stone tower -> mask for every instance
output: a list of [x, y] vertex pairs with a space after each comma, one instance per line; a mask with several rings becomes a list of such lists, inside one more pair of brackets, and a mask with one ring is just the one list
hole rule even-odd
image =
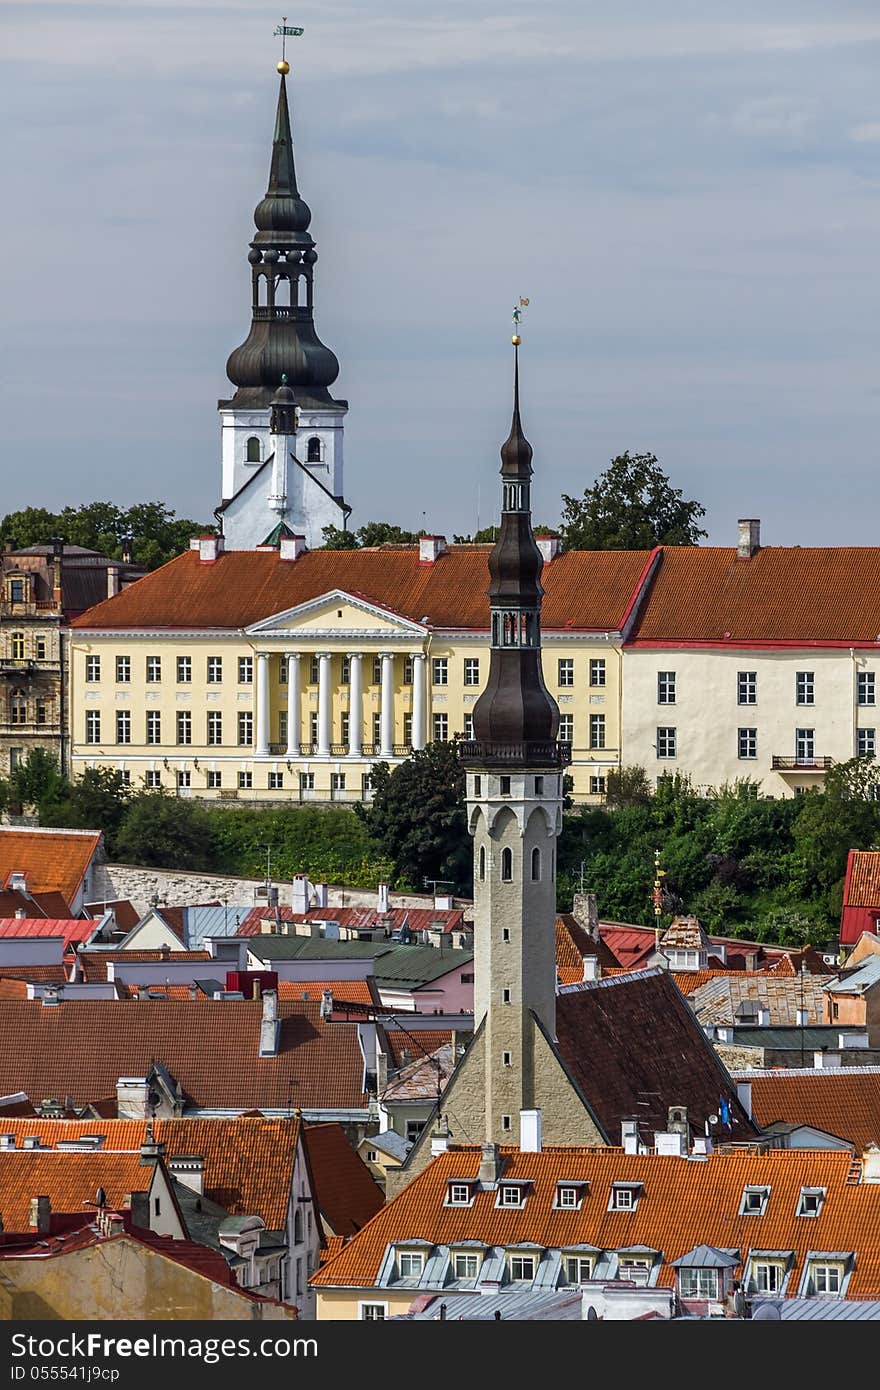
[[[219, 401], [222, 444], [222, 501], [217, 511], [228, 549], [247, 549], [262, 543], [278, 523], [305, 537], [310, 547], [323, 545], [322, 527], [332, 525], [342, 528], [350, 511], [343, 497], [343, 428], [348, 402], [332, 398], [329, 389], [340, 372], [337, 357], [318, 338], [314, 322], [314, 275], [317, 253], [309, 229], [312, 213], [298, 191], [285, 73], [281, 73], [267, 192], [254, 211], [256, 233], [248, 251], [252, 289], [252, 320], [247, 339], [231, 353], [225, 370], [236, 389], [231, 399]], [[280, 387], [291, 409], [285, 458], [272, 461], [278, 431], [272, 431], [272, 408]]]
[[474, 851], [475, 1024], [484, 1028], [485, 1140], [510, 1143], [521, 1112], [541, 1105], [541, 1080], [536, 1075], [536, 1026], [551, 1040], [555, 1037], [555, 997], [556, 839], [561, 826], [564, 751], [556, 740], [559, 712], [544, 683], [541, 664], [541, 556], [532, 533], [530, 497], [532, 449], [523, 434], [519, 410], [518, 344], [515, 336], [514, 407], [510, 434], [501, 451], [502, 511], [499, 537], [489, 557], [491, 649], [488, 683], [474, 709], [473, 738], [461, 746], [467, 777], [467, 804]]

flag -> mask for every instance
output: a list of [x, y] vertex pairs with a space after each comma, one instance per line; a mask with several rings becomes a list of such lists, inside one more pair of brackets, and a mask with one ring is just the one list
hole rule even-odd
[[530, 300], [527, 298], [520, 297], [519, 304], [523, 307], [528, 307]]
[[722, 1096], [719, 1100], [719, 1115], [721, 1123], [728, 1126], [730, 1122], [730, 1108], [727, 1099]]

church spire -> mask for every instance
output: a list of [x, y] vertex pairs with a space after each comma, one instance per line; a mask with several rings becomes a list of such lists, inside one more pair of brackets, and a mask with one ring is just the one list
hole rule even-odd
[[286, 77], [283, 71], [280, 77], [280, 84], [267, 195], [284, 196], [298, 196], [295, 171], [294, 155], [286, 87]]

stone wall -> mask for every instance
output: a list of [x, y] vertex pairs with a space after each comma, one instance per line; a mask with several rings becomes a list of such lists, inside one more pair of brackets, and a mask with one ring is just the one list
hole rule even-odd
[[[216, 901], [233, 906], [266, 905], [266, 898], [257, 896], [257, 890], [264, 887], [264, 880], [207, 873], [179, 871], [107, 863], [96, 867], [93, 892], [96, 902], [129, 899], [142, 914], [148, 910], [154, 895], [158, 895], [160, 905], [185, 906]], [[328, 906], [332, 908], [351, 907], [377, 908], [376, 890], [330, 886], [328, 890]], [[434, 899], [429, 895], [392, 893], [389, 906], [409, 908], [432, 908]], [[289, 906], [291, 902], [292, 883], [288, 880], [277, 882], [280, 903]], [[466, 900], [455, 899], [455, 907], [471, 906]]]

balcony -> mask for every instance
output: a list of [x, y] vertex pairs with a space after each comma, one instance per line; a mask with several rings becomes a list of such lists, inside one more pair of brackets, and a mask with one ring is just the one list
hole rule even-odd
[[572, 755], [572, 744], [547, 740], [532, 740], [521, 742], [502, 742], [467, 740], [460, 743], [460, 756], [463, 762], [486, 766], [539, 767], [553, 768], [569, 765]]
[[0, 677], [23, 680], [32, 678], [38, 671], [37, 663], [31, 659], [4, 658], [0, 660]]
[[806, 757], [773, 755], [771, 763], [772, 770], [783, 772], [815, 772], [820, 773], [830, 770], [834, 764], [834, 758], [827, 756], [814, 756]]

